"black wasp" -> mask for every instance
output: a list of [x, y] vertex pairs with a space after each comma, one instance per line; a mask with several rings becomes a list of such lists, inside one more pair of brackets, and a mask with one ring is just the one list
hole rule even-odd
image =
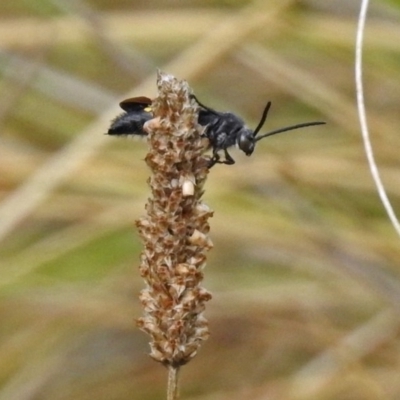
[[[269, 136], [288, 131], [310, 126], [325, 124], [325, 122], [312, 122], [302, 123], [281, 128], [268, 132], [257, 137], [258, 133], [264, 124], [271, 106], [271, 102], [267, 103], [259, 123], [254, 131], [248, 128], [243, 120], [234, 114], [229, 112], [219, 112], [202, 104], [193, 94], [193, 97], [200, 107], [198, 120], [199, 124], [206, 128], [204, 134], [209, 141], [209, 147], [212, 148], [212, 156], [209, 163], [209, 168], [218, 163], [232, 165], [235, 161], [228, 152], [229, 147], [236, 145], [248, 156], [252, 154], [258, 141]], [[127, 99], [121, 102], [120, 106], [125, 112], [114, 119], [108, 131], [108, 135], [134, 135], [145, 136], [146, 134], [143, 128], [144, 123], [153, 118], [152, 107], [151, 109], [152, 100], [146, 97], [142, 96]], [[225, 159], [222, 161], [219, 152], [223, 151]]]

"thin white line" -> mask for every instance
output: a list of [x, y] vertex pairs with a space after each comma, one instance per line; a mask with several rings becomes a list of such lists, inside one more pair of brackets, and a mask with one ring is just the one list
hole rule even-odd
[[378, 191], [378, 193], [385, 209], [397, 233], [400, 237], [400, 224], [391, 205], [380, 177], [378, 169], [375, 162], [372, 146], [370, 141], [366, 117], [362, 79], [362, 57], [363, 35], [365, 28], [365, 24], [369, 0], [362, 0], [357, 29], [356, 48], [356, 56], [355, 71], [356, 85], [357, 101], [359, 117], [361, 127], [361, 131], [364, 143], [365, 150], [372, 176]]

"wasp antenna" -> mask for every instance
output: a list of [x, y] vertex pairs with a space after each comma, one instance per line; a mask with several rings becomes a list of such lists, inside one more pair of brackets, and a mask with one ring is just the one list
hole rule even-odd
[[193, 94], [190, 96], [196, 101], [198, 105], [211, 113], [215, 115], [218, 115], [219, 117], [219, 113], [216, 111], [206, 106], [198, 100], [198, 98]]
[[262, 127], [264, 124], [268, 114], [269, 110], [271, 106], [271, 102], [268, 102], [263, 112], [261, 119], [256, 128], [254, 131], [253, 136], [255, 138], [259, 131]]
[[324, 122], [309, 122], [307, 123], [303, 123], [286, 127], [271, 131], [258, 137], [255, 141], [258, 141], [266, 137], [274, 135], [280, 133], [297, 129], [311, 126], [327, 124]]

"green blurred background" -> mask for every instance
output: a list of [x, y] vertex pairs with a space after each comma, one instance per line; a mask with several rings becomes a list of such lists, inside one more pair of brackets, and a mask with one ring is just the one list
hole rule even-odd
[[[148, 357], [147, 337], [134, 326], [142, 311], [137, 296], [143, 285], [137, 270], [141, 245], [133, 222], [142, 215], [149, 192], [146, 182], [149, 173], [145, 164], [146, 142], [104, 136], [111, 119], [119, 113], [118, 102], [131, 95], [155, 96], [156, 68], [187, 80], [201, 101], [217, 109], [235, 111], [254, 128], [268, 99], [273, 105], [265, 130], [312, 120], [326, 120], [328, 125], [275, 136], [261, 142], [250, 159], [234, 149], [235, 166], [217, 165], [209, 174], [204, 201], [216, 212], [211, 221], [211, 236], [215, 246], [209, 255], [204, 286], [214, 294], [206, 312], [212, 334], [195, 359], [182, 369], [181, 399], [350, 400], [400, 399], [400, 302], [399, 239], [384, 212], [367, 167], [356, 112], [354, 80], [354, 47], [359, 1], [275, 0], [162, 0], [148, 1], [108, 0], [9, 0], [0, 2], [0, 400], [145, 400], [165, 398], [166, 370]], [[368, 118], [377, 162], [393, 206], [400, 214], [400, 45], [400, 1], [372, 1], [367, 24], [364, 54], [364, 77]]]

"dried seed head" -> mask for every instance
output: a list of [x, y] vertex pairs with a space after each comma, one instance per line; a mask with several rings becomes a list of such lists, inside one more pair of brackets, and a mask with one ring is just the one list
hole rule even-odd
[[160, 118], [157, 117], [145, 122], [143, 126], [143, 130], [147, 133], [148, 133], [153, 130], [158, 129], [160, 126]]
[[212, 211], [200, 201], [208, 171], [207, 161], [203, 156], [205, 146], [202, 136], [203, 128], [198, 125], [197, 104], [190, 98], [190, 90], [186, 82], [180, 81], [167, 74], [159, 73], [158, 78], [159, 97], [153, 102], [155, 118], [147, 122], [144, 128], [147, 132], [150, 149], [145, 159], [152, 172], [149, 182], [152, 194], [146, 205], [147, 214], [136, 223], [144, 244], [144, 249], [141, 256], [140, 272], [146, 283], [146, 288], [140, 293], [140, 300], [144, 308], [144, 316], [138, 320], [138, 326], [151, 336], [150, 351], [151, 357], [166, 365], [177, 367], [186, 363], [198, 352], [201, 342], [209, 336], [206, 320], [203, 315], [205, 303], [211, 299], [211, 294], [201, 286], [207, 251], [213, 246], [208, 236], [209, 229], [208, 218], [212, 216]]
[[198, 230], [196, 229], [193, 233], [189, 238], [189, 242], [192, 244], [200, 245], [201, 246], [205, 246], [207, 243], [207, 236]]

